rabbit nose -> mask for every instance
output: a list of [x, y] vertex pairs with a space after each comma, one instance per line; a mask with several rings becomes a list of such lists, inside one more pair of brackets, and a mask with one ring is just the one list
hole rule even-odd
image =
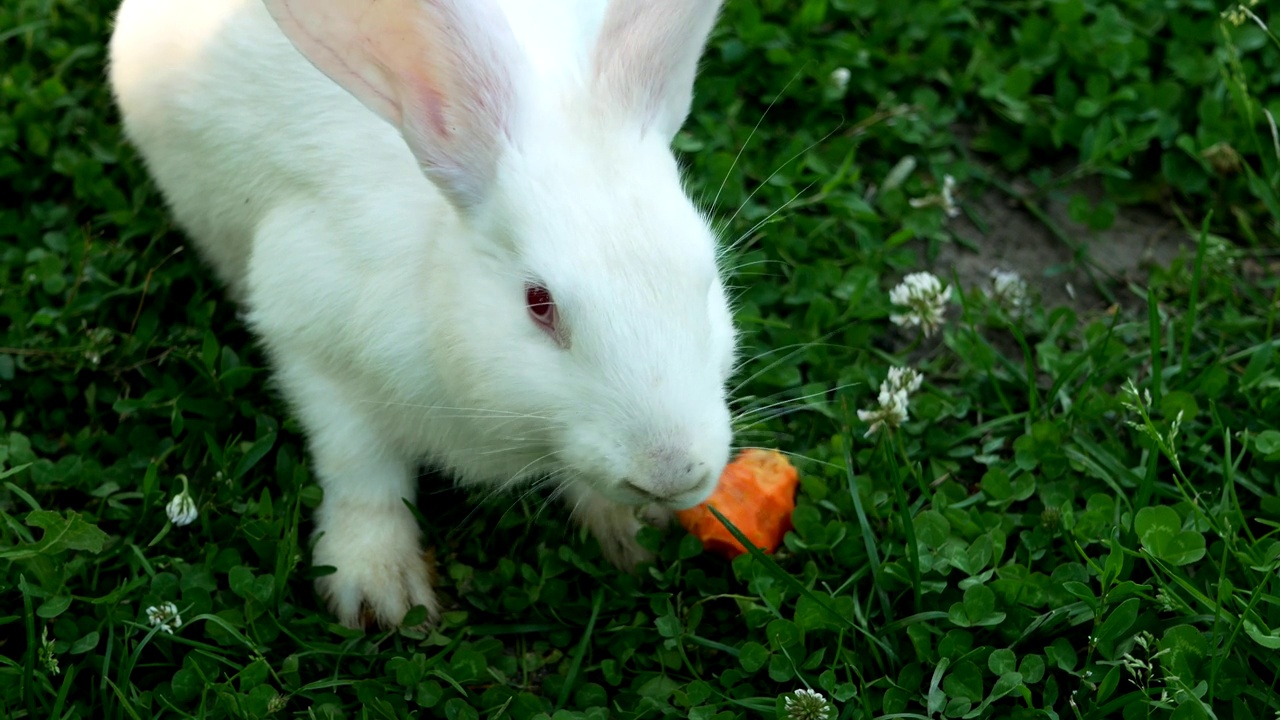
[[691, 454], [671, 448], [659, 448], [650, 455], [651, 471], [641, 482], [627, 482], [630, 487], [652, 501], [670, 504], [691, 506], [701, 502], [714, 486], [716, 475], [714, 470], [705, 462], [694, 458]]

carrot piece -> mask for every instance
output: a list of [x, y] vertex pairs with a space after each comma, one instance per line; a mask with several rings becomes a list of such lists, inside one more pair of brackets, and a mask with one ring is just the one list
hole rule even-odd
[[791, 529], [791, 514], [795, 507], [795, 496], [798, 483], [798, 473], [783, 454], [771, 450], [750, 449], [742, 451], [723, 471], [717, 488], [705, 503], [676, 513], [678, 519], [689, 532], [701, 540], [705, 549], [731, 559], [748, 551], [709, 510], [707, 505], [712, 505], [762, 551], [772, 553], [781, 543], [786, 532]]

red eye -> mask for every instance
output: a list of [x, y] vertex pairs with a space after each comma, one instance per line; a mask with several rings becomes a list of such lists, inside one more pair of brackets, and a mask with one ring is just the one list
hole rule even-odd
[[544, 286], [529, 284], [526, 287], [526, 304], [531, 317], [538, 324], [546, 331], [554, 333], [556, 329], [556, 308], [553, 296]]

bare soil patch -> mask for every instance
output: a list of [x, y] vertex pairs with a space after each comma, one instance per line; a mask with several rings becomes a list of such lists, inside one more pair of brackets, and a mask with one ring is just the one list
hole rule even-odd
[[[974, 188], [979, 194], [960, 197], [965, 209], [979, 220], [984, 228], [963, 215], [952, 221], [951, 229], [964, 241], [944, 244], [931, 264], [933, 273], [945, 278], [955, 273], [966, 288], [987, 283], [990, 270], [999, 269], [1018, 272], [1048, 307], [1067, 305], [1084, 314], [1105, 310], [1111, 304], [1097, 286], [1107, 287], [1121, 305], [1130, 308], [1146, 301], [1130, 291], [1130, 287], [1144, 288], [1150, 267], [1168, 265], [1182, 250], [1194, 251], [1194, 241], [1174, 219], [1149, 207], [1119, 207], [1115, 222], [1105, 230], [1095, 231], [1072, 220], [1067, 209], [1072, 195], [1083, 194], [1094, 204], [1103, 196], [1103, 185], [1095, 178], [1085, 178], [1052, 193], [1037, 202], [1043, 218], [1028, 210], [1019, 198], [994, 187]], [[1033, 187], [1027, 180], [1014, 178], [1007, 184], [1024, 197], [1032, 197]]]

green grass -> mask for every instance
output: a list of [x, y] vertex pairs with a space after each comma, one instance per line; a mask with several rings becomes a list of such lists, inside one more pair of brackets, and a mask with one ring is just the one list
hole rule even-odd
[[[681, 534], [648, 534], [661, 560], [639, 578], [619, 575], [539, 497], [502, 497], [477, 510], [444, 482], [424, 479], [422, 511], [449, 612], [430, 634], [345, 632], [316, 604], [307, 557], [308, 516], [319, 500], [296, 426], [271, 392], [262, 356], [210, 275], [183, 246], [133, 151], [123, 144], [102, 74], [112, 1], [7, 0], [0, 9], [0, 448], [0, 716], [10, 718], [298, 717], [303, 718], [769, 718], [781, 715], [786, 694], [808, 686], [833, 700], [839, 718], [1268, 718], [1280, 711], [1280, 364], [1273, 338], [1279, 292], [1280, 152], [1269, 116], [1280, 115], [1280, 18], [1264, 3], [1253, 8], [1272, 29], [1223, 22], [1211, 1], [1115, 0], [732, 0], [710, 46], [693, 117], [678, 141], [694, 190], [740, 242], [735, 282], [750, 361], [735, 381], [738, 408], [751, 414], [738, 441], [793, 452], [804, 481], [784, 549], [724, 563]], [[946, 326], [930, 339], [892, 325], [888, 290], [956, 239], [942, 209], [908, 202], [937, 192], [946, 173], [957, 178], [964, 208], [986, 188], [1007, 188], [1034, 217], [1082, 176], [1101, 179], [1104, 200], [1070, 199], [1072, 218], [1101, 231], [1132, 203], [1152, 204], [1182, 223], [1190, 249], [1141, 283], [1095, 275], [1118, 308], [1032, 306], [1014, 316], [974, 285], [956, 286]], [[905, 426], [870, 436], [855, 411], [874, 407], [878, 385], [892, 366], [912, 365], [926, 376]], [[200, 518], [174, 528], [163, 511], [188, 478]], [[147, 607], [174, 602], [183, 624], [169, 635], [148, 623]], [[1057, 229], [1089, 269], [1089, 232]], [[845, 90], [828, 79], [837, 66], [851, 70]], [[1054, 277], [1026, 277], [1033, 295]]]

